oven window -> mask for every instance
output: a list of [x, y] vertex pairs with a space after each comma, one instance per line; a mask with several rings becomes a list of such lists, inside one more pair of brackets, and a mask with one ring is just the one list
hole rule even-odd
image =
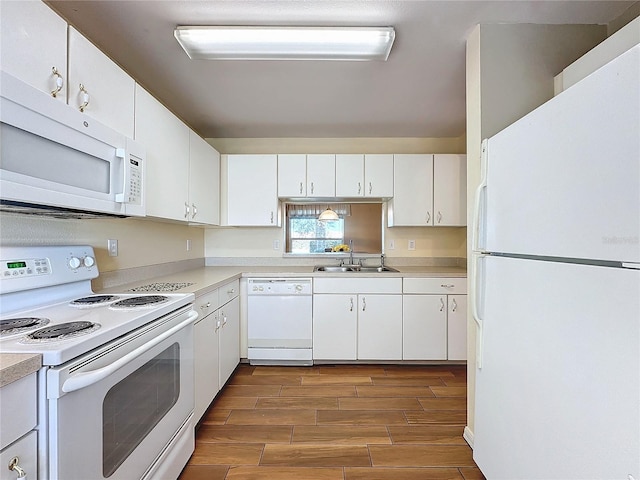
[[108, 392], [103, 403], [103, 474], [106, 478], [112, 475], [154, 427], [177, 402], [180, 391], [180, 348], [178, 343], [174, 343], [164, 351], [115, 385]]

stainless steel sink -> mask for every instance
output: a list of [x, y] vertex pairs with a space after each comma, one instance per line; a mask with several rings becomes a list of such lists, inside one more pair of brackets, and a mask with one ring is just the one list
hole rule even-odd
[[399, 272], [396, 269], [389, 267], [384, 266], [370, 267], [356, 265], [352, 266], [318, 266], [314, 267], [314, 272], [342, 273], [372, 273], [395, 272]]

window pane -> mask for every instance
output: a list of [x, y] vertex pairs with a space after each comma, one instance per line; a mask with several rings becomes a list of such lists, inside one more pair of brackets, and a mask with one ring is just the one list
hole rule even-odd
[[326, 249], [342, 243], [344, 236], [344, 219], [326, 222], [317, 220], [317, 218], [302, 218], [298, 217], [289, 219], [289, 237], [291, 241], [291, 253], [324, 253]]

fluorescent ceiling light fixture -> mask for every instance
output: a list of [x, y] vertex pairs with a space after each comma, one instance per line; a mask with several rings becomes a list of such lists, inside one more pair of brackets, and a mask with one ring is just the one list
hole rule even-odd
[[226, 60], [344, 60], [359, 61], [372, 60], [387, 61], [395, 37], [394, 27], [304, 27], [242, 26], [178, 26], [174, 32], [175, 37], [191, 59]]

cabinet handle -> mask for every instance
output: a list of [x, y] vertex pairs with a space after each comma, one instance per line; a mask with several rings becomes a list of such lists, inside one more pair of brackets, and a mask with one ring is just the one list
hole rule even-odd
[[299, 192], [302, 196], [303, 190], [303, 182], [300, 182], [299, 191]]
[[235, 289], [230, 289], [232, 290], [228, 290], [227, 292], [230, 296], [231, 295], [235, 293]]
[[193, 217], [194, 219], [197, 214], [198, 213], [197, 208], [195, 205], [195, 204], [192, 203], [192, 219]]
[[8, 469], [17, 473], [17, 477], [15, 478], [25, 478], [26, 480], [27, 474], [19, 465], [19, 458], [16, 456], [11, 459], [8, 465]]
[[209, 303], [208, 301], [206, 305], [202, 305], [199, 307], [203, 310], [209, 308], [211, 304], [210, 302]]
[[369, 182], [369, 195], [373, 194], [372, 193], [372, 184], [373, 183]]
[[227, 324], [227, 320], [228, 320], [225, 314], [223, 313], [225, 312], [221, 312], [221, 316], [223, 317], [222, 326], [223, 327]]
[[349, 311], [353, 312], [354, 304], [353, 297], [351, 297], [350, 300], [350, 307]]
[[440, 304], [441, 302], [440, 310], [441, 312], [444, 311], [445, 304], [443, 299], [444, 298], [440, 297]]
[[83, 84], [79, 84], [79, 89], [82, 95], [81, 96], [82, 103], [79, 107], [80, 112], [84, 112], [90, 101], [90, 96]]
[[437, 223], [441, 223], [442, 217], [442, 215], [440, 211], [438, 211], [437, 218]]
[[61, 90], [63, 87], [64, 82], [62, 77], [60, 73], [58, 71], [56, 67], [52, 67], [52, 74], [55, 78], [55, 84], [56, 88], [50, 92], [53, 98], [57, 97], [57, 95]]
[[457, 303], [455, 299], [456, 298], [452, 299], [452, 310], [450, 311], [455, 312], [456, 312], [457, 308]]
[[184, 218], [188, 218], [190, 212], [190, 208], [187, 202], [184, 203], [185, 209]]
[[314, 182], [311, 182], [310, 184], [311, 190], [311, 194], [315, 193], [314, 192]]
[[357, 195], [360, 195], [361, 193], [361, 182], [358, 182], [358, 186]]
[[454, 288], [454, 284], [441, 284], [441, 288]]
[[364, 312], [366, 309], [366, 299], [364, 296], [362, 299], [363, 306], [362, 311]]
[[219, 320], [216, 323], [215, 332], [218, 332], [221, 327], [221, 324]]
[[274, 222], [274, 213], [275, 212], [271, 211], [270, 219], [270, 223], [273, 224]]
[[426, 215], [426, 222], [428, 225], [431, 221], [431, 217], [430, 212], [427, 212]]

